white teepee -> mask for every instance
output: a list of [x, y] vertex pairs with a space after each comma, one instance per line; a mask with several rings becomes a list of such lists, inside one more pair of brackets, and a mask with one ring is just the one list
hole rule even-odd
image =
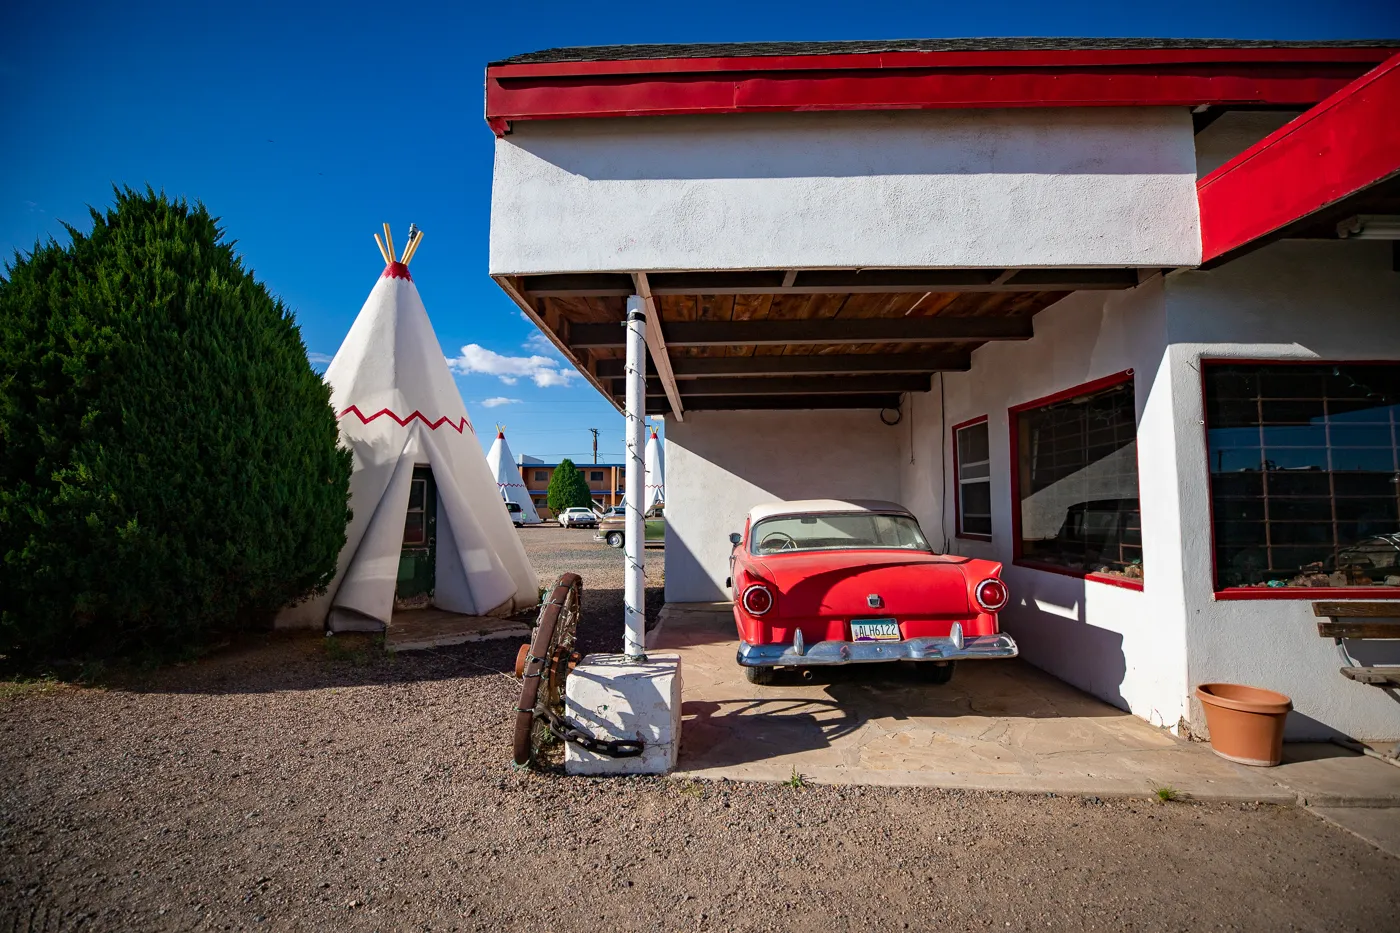
[[451, 611], [475, 615], [508, 614], [538, 602], [537, 578], [508, 515], [407, 265], [422, 239], [412, 235], [401, 260], [395, 258], [387, 224], [381, 246], [387, 265], [324, 375], [332, 390], [331, 403], [340, 421], [341, 441], [353, 451], [354, 463], [350, 486], [353, 515], [334, 579], [324, 596], [288, 610], [282, 624], [326, 622], [332, 631], [383, 630], [392, 617], [414, 466], [430, 466], [436, 489], [435, 570], [432, 605]]
[[644, 510], [648, 510], [658, 503], [664, 503], [665, 495], [664, 460], [662, 443], [658, 439], [656, 430], [653, 426], [645, 447], [644, 455], [645, 461]]
[[487, 463], [494, 476], [503, 500], [520, 505], [523, 512], [523, 522], [527, 524], [537, 524], [541, 521], [525, 485], [522, 476], [504, 435], [502, 426], [498, 425], [496, 438], [487, 456]]

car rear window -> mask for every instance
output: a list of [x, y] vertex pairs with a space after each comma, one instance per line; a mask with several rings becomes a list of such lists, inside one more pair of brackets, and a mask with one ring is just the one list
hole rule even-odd
[[914, 519], [908, 515], [869, 513], [810, 513], [801, 515], [777, 516], [760, 521], [753, 527], [750, 538], [750, 552], [757, 555], [802, 551], [864, 549], [932, 550]]

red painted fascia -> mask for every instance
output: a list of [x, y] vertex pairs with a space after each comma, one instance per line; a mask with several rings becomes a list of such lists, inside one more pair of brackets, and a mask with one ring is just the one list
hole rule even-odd
[[1203, 254], [1202, 264], [1217, 264], [1237, 251], [1344, 198], [1400, 172], [1400, 57], [1398, 53], [1198, 181]]
[[1304, 49], [1215, 49], [920, 52], [687, 59], [657, 59], [490, 65], [486, 75], [486, 118], [494, 133], [504, 135], [515, 120], [769, 112], [1012, 107], [1262, 105], [1310, 107], [1393, 53], [1393, 49]]
[[1396, 587], [1373, 586], [1369, 587], [1247, 587], [1233, 588], [1217, 591], [1213, 595], [1216, 601], [1269, 600], [1291, 599], [1306, 600], [1345, 599], [1400, 600]]

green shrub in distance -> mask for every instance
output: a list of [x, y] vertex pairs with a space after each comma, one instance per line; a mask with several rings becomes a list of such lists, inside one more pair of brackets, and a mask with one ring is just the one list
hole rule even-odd
[[10, 662], [181, 651], [224, 633], [264, 625], [278, 609], [327, 585], [345, 538], [351, 454], [340, 446], [328, 388], [310, 367], [293, 315], [243, 265], [208, 210], [148, 190], [119, 189], [110, 211], [93, 210], [90, 234], [68, 226], [72, 244], [39, 243], [29, 255], [17, 254], [0, 279], [0, 594], [0, 651]]
[[569, 458], [564, 458], [553, 472], [547, 491], [547, 506], [556, 515], [571, 507], [592, 508], [592, 494], [582, 473]]

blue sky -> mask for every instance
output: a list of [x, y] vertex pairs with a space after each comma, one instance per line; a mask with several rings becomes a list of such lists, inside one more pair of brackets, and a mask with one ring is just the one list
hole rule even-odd
[[112, 183], [151, 186], [204, 202], [219, 216], [255, 274], [295, 309], [313, 360], [332, 356], [383, 266], [370, 235], [389, 220], [400, 244], [411, 221], [426, 232], [413, 272], [446, 354], [505, 374], [463, 373], [456, 377], [480, 437], [489, 444], [492, 422], [504, 421], [515, 454], [591, 459], [591, 427], [601, 428], [600, 459], [621, 460], [623, 420], [592, 388], [551, 361], [519, 362], [521, 358], [553, 355], [538, 348], [538, 334], [486, 275], [492, 136], [483, 121], [483, 68], [491, 60], [551, 46], [624, 43], [1009, 35], [1150, 36], [1304, 39], [1400, 36], [1400, 2], [1043, 3], [753, 2], [667, 3], [260, 3], [54, 2], [10, 8], [0, 40], [0, 248], [5, 258], [51, 235], [62, 237], [61, 219], [87, 227], [86, 204], [107, 205]]

